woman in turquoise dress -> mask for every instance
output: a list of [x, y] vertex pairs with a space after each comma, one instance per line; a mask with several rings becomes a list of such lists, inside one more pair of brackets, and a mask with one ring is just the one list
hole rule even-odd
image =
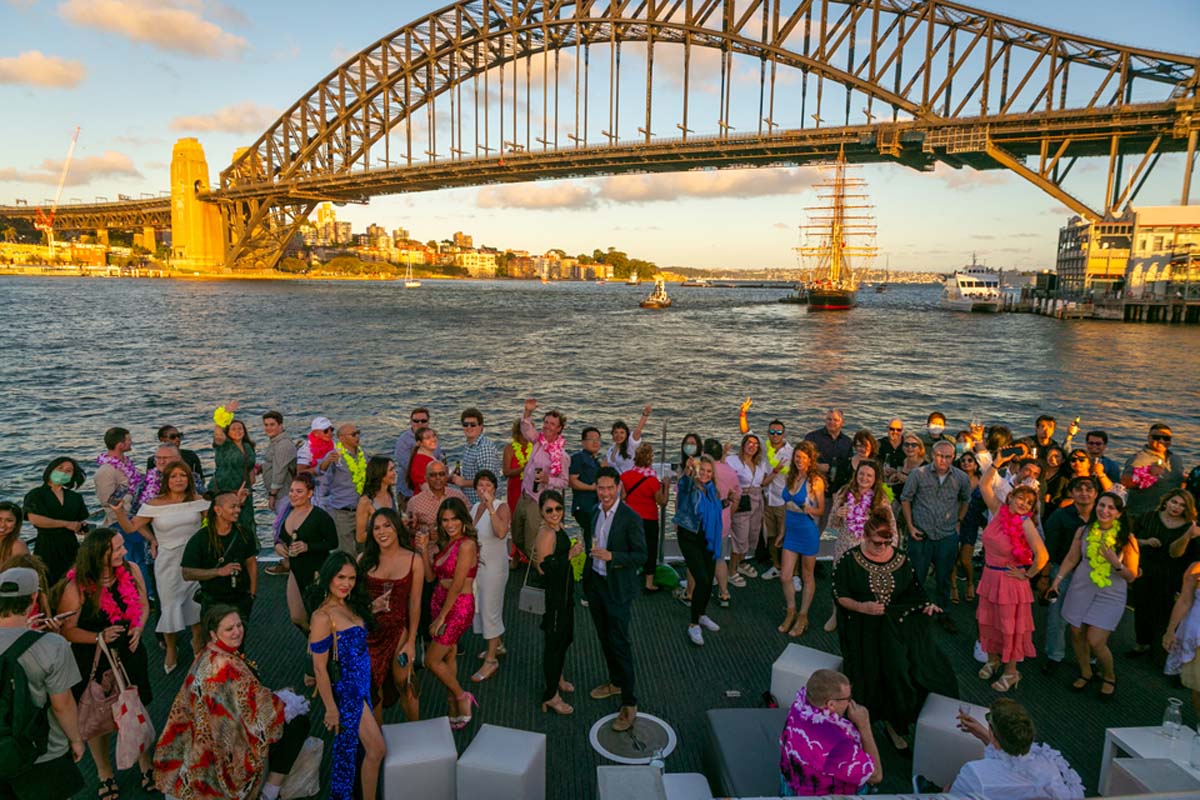
[[[784, 534], [776, 539], [776, 546], [781, 548], [781, 581], [787, 611], [784, 622], [777, 630], [794, 638], [803, 634], [807, 628], [809, 611], [815, 594], [815, 564], [819, 547], [820, 533], [816, 521], [824, 512], [825, 480], [817, 468], [818, 454], [812, 442], [802, 441], [794, 446], [787, 483], [782, 492], [786, 513]], [[793, 578], [799, 561], [803, 595], [797, 615]]]
[[[365, 577], [353, 556], [336, 550], [326, 560], [321, 568], [317, 585], [311, 588], [321, 601], [312, 615], [309, 641], [318, 691], [325, 708], [324, 721], [326, 728], [335, 734], [329, 782], [329, 800], [348, 800], [355, 796], [356, 781], [360, 786], [362, 800], [376, 800], [379, 770], [386, 750], [381, 730], [371, 710], [371, 665], [366, 641], [368, 630], [375, 627]], [[361, 772], [357, 771], [356, 756], [360, 742], [364, 751]]]
[[232, 418], [238, 407], [238, 402], [234, 401], [225, 406], [218, 408], [214, 414], [214, 449], [215, 471], [209, 490], [215, 495], [225, 493], [241, 493], [244, 488], [243, 503], [238, 520], [239, 528], [256, 541], [253, 492], [253, 485], [257, 475], [255, 446], [243, 421]]

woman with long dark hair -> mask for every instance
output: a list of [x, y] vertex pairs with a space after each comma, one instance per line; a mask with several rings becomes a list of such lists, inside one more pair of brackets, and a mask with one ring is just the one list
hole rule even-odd
[[473, 694], [464, 690], [458, 682], [456, 656], [458, 639], [471, 625], [474, 615], [475, 601], [472, 584], [477, 572], [479, 551], [477, 534], [465, 503], [458, 498], [450, 497], [443, 501], [439, 509], [437, 521], [438, 554], [431, 558], [427, 547], [423, 553], [426, 582], [437, 582], [430, 604], [431, 622], [429, 632], [432, 638], [425, 655], [425, 665], [441, 682], [447, 690], [451, 727], [456, 730], [464, 728], [472, 719], [471, 707], [479, 705]]
[[382, 509], [396, 509], [395, 488], [397, 477], [395, 462], [386, 456], [375, 455], [369, 458], [366, 468], [363, 490], [356, 509], [356, 541], [361, 547], [370, 537], [369, 523], [375, 511]]
[[1093, 655], [1102, 673], [1100, 695], [1102, 699], [1110, 699], [1115, 695], [1116, 683], [1112, 653], [1108, 645], [1108, 638], [1123, 616], [1129, 585], [1137, 578], [1139, 567], [1139, 549], [1132, 522], [1125, 519], [1125, 501], [1116, 493], [1104, 492], [1097, 500], [1090, 519], [1077, 531], [1070, 549], [1049, 589], [1055, 596], [1062, 580], [1084, 561], [1087, 573], [1072, 580], [1062, 605], [1062, 616], [1071, 625], [1071, 638], [1081, 675], [1070, 685], [1073, 690], [1082, 691], [1096, 678], [1090, 661]]
[[23, 513], [21, 507], [15, 503], [4, 501], [0, 503], [0, 563], [6, 562], [15, 555], [25, 555], [31, 553], [28, 547], [20, 538], [20, 532], [22, 525]]
[[74, 564], [79, 547], [78, 534], [86, 532], [89, 513], [82, 498], [75, 490], [85, 482], [86, 474], [80, 465], [71, 457], [59, 456], [52, 460], [43, 471], [41, 485], [30, 491], [23, 500], [24, 515], [37, 531], [33, 550], [46, 565], [51, 586], [56, 584]]
[[[878, 513], [891, 519], [892, 532], [898, 542], [895, 518], [883, 479], [883, 469], [879, 462], [863, 459], [855, 468], [851, 480], [835, 494], [830, 512], [828, 530], [837, 534], [832, 560], [835, 564], [844, 553], [861, 543], [865, 524], [870, 515]], [[823, 627], [828, 633], [836, 630], [837, 611], [836, 604]]]
[[652, 409], [650, 405], [646, 405], [643, 411], [637, 426], [631, 433], [629, 426], [622, 420], [616, 421], [611, 428], [612, 444], [607, 451], [606, 460], [609, 465], [617, 469], [618, 473], [623, 473], [633, 468], [636, 450], [641, 445], [643, 432]]
[[1195, 525], [1197, 512], [1194, 499], [1186, 489], [1176, 488], [1164, 494], [1155, 509], [1142, 515], [1137, 524], [1140, 575], [1130, 588], [1130, 601], [1135, 614], [1134, 624], [1137, 646], [1126, 655], [1137, 656], [1150, 652], [1156, 662], [1162, 663], [1166, 653], [1155, 646], [1162, 641], [1186, 567], [1196, 559], [1188, 557], [1188, 545], [1191, 536], [1200, 531]]
[[471, 509], [473, 523], [476, 528], [480, 549], [480, 565], [476, 581], [476, 599], [479, 623], [488, 648], [479, 654], [483, 663], [471, 678], [472, 682], [482, 682], [492, 676], [499, 667], [498, 657], [507, 653], [501, 637], [505, 631], [503, 616], [504, 597], [509, 574], [508, 546], [511, 522], [507, 504], [496, 496], [498, 481], [493, 471], [482, 469], [474, 475], [473, 484], [478, 499]]
[[318, 578], [319, 571], [330, 553], [338, 547], [336, 525], [332, 517], [323, 509], [313, 504], [315, 481], [311, 473], [296, 474], [290, 484], [288, 494], [289, 509], [283, 520], [275, 548], [277, 554], [288, 559], [289, 574], [286, 591], [287, 602], [292, 622], [303, 632], [307, 633], [309, 617], [303, 601], [304, 594]]
[[957, 604], [961, 601], [957, 584], [960, 579], [965, 579], [965, 600], [969, 603], [975, 601], [975, 575], [973, 557], [980, 530], [987, 524], [987, 508], [980, 489], [981, 470], [978, 457], [974, 451], [968, 450], [960, 455], [954, 464], [967, 475], [971, 493], [966, 514], [962, 520], [958, 536], [958, 555], [951, 573], [951, 588], [950, 599], [953, 604]]
[[215, 470], [208, 490], [214, 495], [229, 492], [239, 494], [243, 502], [238, 522], [240, 529], [252, 539], [256, 539], [253, 496], [253, 488], [257, 473], [255, 446], [243, 421], [233, 416], [238, 408], [238, 401], [233, 401], [226, 406], [218, 408], [214, 414], [214, 425], [213, 441]]
[[[320, 601], [312, 615], [309, 642], [318, 692], [325, 707], [324, 725], [335, 734], [329, 783], [329, 800], [348, 800], [355, 795], [356, 782], [364, 800], [375, 800], [380, 766], [386, 750], [380, 727], [370, 710], [371, 670], [366, 638], [375, 625], [363, 572], [353, 557], [343, 551], [333, 551], [322, 565], [317, 583], [309, 589], [309, 596]], [[365, 753], [356, 781], [356, 753], [360, 743]]]
[[400, 701], [408, 722], [419, 719], [418, 693], [412, 678], [424, 580], [424, 563], [414, 548], [410, 532], [397, 512], [387, 507], [374, 512], [368, 524], [370, 535], [359, 558], [376, 623], [366, 639], [371, 663], [371, 698], [376, 719], [382, 724], [383, 709]]
[[536, 541], [533, 564], [544, 579], [545, 593], [545, 608], [541, 627], [544, 635], [543, 672], [544, 680], [540, 706], [543, 712], [552, 710], [561, 715], [571, 715], [574, 709], [562, 699], [560, 692], [571, 692], [575, 687], [562, 676], [566, 653], [573, 641], [574, 623], [574, 579], [570, 559], [583, 552], [583, 542], [572, 545], [563, 525], [565, 503], [562, 494], [556, 490], [546, 490], [539, 498], [539, 509], [542, 519]]
[[[140, 642], [150, 612], [144, 580], [136, 564], [125, 560], [126, 552], [122, 537], [111, 528], [98, 528], [86, 537], [80, 546], [75, 565], [66, 575], [66, 583], [58, 603], [57, 614], [78, 612], [64, 620], [60, 633], [69, 641], [82, 679], [73, 689], [77, 701], [86, 687], [96, 658], [100, 637], [120, 661], [145, 706], [149, 707], [153, 695], [148, 674], [146, 651]], [[104, 732], [87, 741], [100, 781], [99, 800], [116, 800], [119, 794], [109, 753], [113, 734]], [[155, 791], [150, 754], [145, 751], [138, 759], [142, 788], [149, 793]], [[97, 678], [108, 668], [101, 655]]]

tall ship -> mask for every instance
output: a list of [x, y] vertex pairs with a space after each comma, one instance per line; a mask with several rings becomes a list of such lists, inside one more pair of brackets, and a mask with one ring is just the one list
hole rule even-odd
[[996, 313], [1001, 310], [1003, 299], [1001, 287], [1001, 275], [997, 270], [978, 264], [973, 252], [972, 262], [957, 271], [946, 281], [942, 296], [942, 306], [950, 310], [969, 312]]
[[802, 244], [795, 249], [804, 267], [811, 270], [811, 278], [805, 286], [808, 310], [848, 310], [856, 304], [857, 280], [855, 270], [868, 267], [877, 254], [875, 222], [868, 199], [865, 180], [847, 172], [858, 167], [846, 163], [843, 151], [839, 151], [837, 161], [825, 168], [826, 176], [815, 185], [820, 205], [806, 208], [807, 222], [802, 227]]

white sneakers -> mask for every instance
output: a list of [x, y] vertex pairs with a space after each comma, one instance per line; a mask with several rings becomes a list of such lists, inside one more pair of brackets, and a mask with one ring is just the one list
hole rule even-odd
[[792, 581], [793, 587], [796, 592], [802, 591], [802, 583], [800, 577], [797, 575], [793, 575]]
[[714, 632], [720, 631], [720, 626], [707, 615], [702, 615], [699, 620], [699, 625], [705, 629]]
[[688, 625], [687, 634], [692, 643], [698, 646], [703, 646], [704, 644], [703, 634], [699, 625]]
[[762, 579], [767, 580], [777, 579], [780, 575], [780, 571], [773, 566], [761, 574]]

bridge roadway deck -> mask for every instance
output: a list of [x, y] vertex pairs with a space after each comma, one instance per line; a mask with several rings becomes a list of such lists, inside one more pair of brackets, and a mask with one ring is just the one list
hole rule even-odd
[[[636, 602], [633, 633], [641, 709], [666, 719], [676, 728], [680, 746], [666, 761], [669, 772], [702, 771], [703, 715], [708, 708], [757, 706], [770, 681], [770, 665], [790, 640], [775, 631], [782, 608], [778, 581], [751, 580], [745, 589], [732, 588], [733, 607], [709, 610], [723, 630], [706, 636], [706, 646], [697, 649], [685, 638], [686, 610], [666, 593], [642, 597]], [[616, 710], [616, 700], [594, 701], [587, 697], [588, 689], [604, 680], [602, 655], [586, 609], [577, 608], [575, 641], [568, 655], [566, 674], [576, 685], [574, 717], [545, 716], [538, 709], [542, 644], [538, 618], [516, 611], [521, 574], [515, 571], [508, 585], [505, 641], [509, 651], [495, 677], [483, 684], [469, 684], [483, 640], [469, 632], [460, 643], [459, 678], [480, 700], [472, 724], [454, 736], [461, 754], [484, 721], [548, 734], [547, 791], [548, 800], [578, 800], [595, 796], [595, 767], [607, 763], [590, 749], [586, 732], [598, 717]], [[1066, 664], [1053, 678], [1043, 677], [1035, 666], [1027, 665], [1013, 696], [1031, 709], [1038, 727], [1038, 738], [1060, 749], [1081, 775], [1090, 795], [1095, 794], [1105, 727], [1159, 724], [1168, 695], [1184, 699], [1185, 720], [1194, 724], [1186, 690], [1175, 688], [1145, 658], [1129, 659], [1120, 656], [1133, 645], [1132, 612], [1127, 612], [1111, 643], [1117, 656], [1118, 692], [1114, 703], [1101, 702], [1092, 692], [1076, 695], [1066, 688], [1075, 671]], [[283, 578], [260, 574], [260, 590], [247, 641], [248, 654], [259, 663], [264, 683], [275, 688], [300, 684], [306, 642], [287, 620]], [[973, 603], [950, 607], [961, 632], [952, 636], [935, 627], [933, 633], [953, 663], [964, 699], [986, 705], [997, 695], [975, 675], [978, 667], [971, 654], [975, 631]], [[161, 671], [162, 651], [147, 637], [155, 697], [149, 710], [159, 730], [186, 673], [182, 668], [165, 677]], [[828, 570], [820, 569], [811, 629], [799, 641], [806, 645], [837, 653], [836, 636], [820, 629], [831, 607]], [[911, 762], [903, 759], [880, 736], [886, 775], [881, 791], [902, 792], [909, 786]], [[445, 715], [445, 693], [429, 671], [419, 672], [422, 716]], [[119, 775], [123, 797], [141, 797], [134, 769]], [[79, 799], [94, 798], [97, 784], [89, 756], [81, 763], [89, 784]], [[1035, 605], [1036, 639], [1040, 652], [1043, 609]], [[320, 735], [320, 703], [315, 701], [314, 735]], [[402, 721], [398, 707], [387, 712], [385, 722]], [[740, 699], [725, 698], [727, 688], [741, 690]], [[181, 656], [187, 658], [187, 645], [181, 642]]]

